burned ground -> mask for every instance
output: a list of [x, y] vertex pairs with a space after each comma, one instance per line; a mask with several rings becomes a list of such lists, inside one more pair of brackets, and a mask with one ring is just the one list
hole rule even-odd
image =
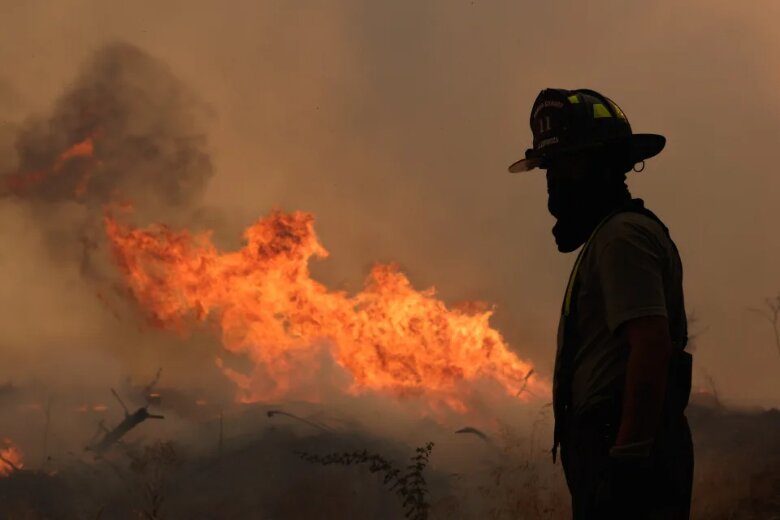
[[[380, 474], [371, 474], [366, 464], [321, 466], [301, 459], [299, 452], [324, 454], [358, 450], [379, 454], [403, 468], [416, 446], [359, 429], [328, 428], [326, 432], [288, 416], [268, 417], [269, 407], [249, 405], [224, 416], [225, 435], [220, 442], [218, 418], [184, 423], [178, 434], [163, 436], [156, 424], [143, 425], [103, 459], [95, 460], [87, 453], [52, 453], [50, 459], [37, 468], [34, 462], [0, 480], [0, 515], [4, 518], [136, 518], [144, 513], [147, 518], [267, 518], [271, 519], [342, 518], [402, 518], [405, 510]], [[531, 445], [526, 433], [507, 427], [488, 433], [489, 443], [474, 435], [462, 436], [428, 425], [421, 434], [438, 440], [442, 446], [435, 445], [424, 475], [428, 486], [429, 518], [530, 518], [568, 518], [568, 504], [559, 466], [553, 466], [544, 448], [544, 438]], [[740, 411], [692, 406], [689, 411], [697, 451], [693, 519], [772, 519], [780, 513], [780, 414], [776, 411]], [[294, 417], [312, 417], [315, 424], [322, 410], [316, 406], [300, 404]]]

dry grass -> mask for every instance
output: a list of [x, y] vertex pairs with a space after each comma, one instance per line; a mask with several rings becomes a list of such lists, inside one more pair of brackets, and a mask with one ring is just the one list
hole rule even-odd
[[137, 510], [140, 517], [146, 520], [161, 520], [165, 518], [163, 511], [169, 491], [171, 474], [172, 470], [181, 465], [181, 460], [176, 448], [172, 442], [158, 442], [145, 446], [139, 451], [129, 451], [130, 463], [130, 470], [135, 474], [138, 496], [138, 505]]
[[[221, 459], [214, 450], [200, 455], [189, 453], [185, 461], [174, 444], [153, 442], [129, 454], [116, 451], [111, 461], [86, 459], [70, 465], [54, 462], [59, 472], [53, 475], [38, 471], [21, 470], [0, 481], [0, 518], [85, 520], [98, 518], [155, 520], [164, 518], [213, 519], [275, 518], [358, 518], [395, 519], [405, 514], [399, 503], [405, 501], [410, 518], [437, 520], [484, 519], [497, 520], [569, 518], [569, 499], [559, 465], [552, 466], [543, 427], [548, 419], [540, 415], [540, 427], [525, 433], [504, 423], [486, 437], [458, 435], [454, 447], [467, 452], [461, 468], [452, 469], [444, 443], [435, 452], [423, 446], [408, 464], [395, 465], [390, 460], [404, 460], [404, 445], [369, 436], [325, 434], [301, 437], [278, 427], [240, 443], [227, 442]], [[693, 510], [694, 520], [780, 519], [780, 412], [753, 413], [692, 408], [691, 419], [698, 452]], [[292, 453], [313, 450], [341, 455], [310, 458], [311, 464], [301, 460]], [[379, 482], [358, 469], [341, 465], [346, 462], [366, 465], [380, 476]], [[381, 488], [382, 477], [402, 501]], [[344, 452], [344, 446], [366, 446], [366, 451]], [[323, 467], [319, 464], [327, 460], [340, 467]]]

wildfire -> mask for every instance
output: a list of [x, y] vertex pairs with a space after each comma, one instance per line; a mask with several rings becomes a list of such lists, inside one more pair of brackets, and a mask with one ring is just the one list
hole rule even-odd
[[23, 455], [20, 449], [13, 444], [11, 440], [7, 438], [3, 438], [0, 442], [0, 477], [4, 477], [10, 475], [12, 472], [23, 468]]
[[333, 374], [330, 383], [352, 394], [370, 390], [401, 396], [418, 395], [455, 410], [464, 411], [474, 382], [493, 381], [503, 393], [524, 398], [530, 393], [545, 392], [547, 383], [531, 376], [533, 367], [510, 351], [502, 335], [488, 324], [493, 311], [484, 308], [450, 309], [436, 297], [434, 289], [418, 291], [394, 265], [374, 265], [361, 292], [353, 296], [331, 290], [310, 277], [308, 266], [309, 259], [329, 255], [315, 234], [312, 215], [301, 212], [288, 213], [274, 212], [245, 230], [245, 247], [233, 252], [219, 252], [210, 241], [210, 233], [192, 234], [159, 225], [141, 229], [121, 224], [110, 213], [105, 216], [105, 228], [117, 262], [133, 297], [143, 306], [155, 326], [185, 334], [196, 320], [217, 326], [225, 350], [247, 357], [255, 365], [250, 373], [239, 373], [217, 359], [219, 367], [243, 390], [241, 398], [246, 401], [269, 400], [289, 397], [317, 399], [317, 379], [325, 377], [322, 354], [328, 355], [352, 377], [349, 383], [340, 382]]
[[[5, 177], [3, 184], [0, 188], [0, 192], [22, 194], [27, 193], [51, 177], [60, 174], [64, 166], [70, 161], [77, 158], [90, 159], [94, 157], [94, 143], [93, 136], [89, 135], [84, 139], [72, 145], [58, 156], [49, 168], [30, 172], [9, 175]], [[83, 169], [81, 173], [82, 177], [78, 180], [75, 190], [77, 195], [82, 195], [85, 191], [92, 173], [90, 169]]]

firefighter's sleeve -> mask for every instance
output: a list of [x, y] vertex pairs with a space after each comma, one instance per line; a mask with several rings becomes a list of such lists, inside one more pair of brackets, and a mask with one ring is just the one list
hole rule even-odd
[[625, 322], [636, 318], [648, 316], [668, 316], [666, 305], [664, 286], [664, 270], [666, 255], [659, 237], [649, 226], [637, 221], [625, 220], [615, 223], [598, 250], [597, 268], [604, 301], [605, 316], [608, 328], [613, 333]]

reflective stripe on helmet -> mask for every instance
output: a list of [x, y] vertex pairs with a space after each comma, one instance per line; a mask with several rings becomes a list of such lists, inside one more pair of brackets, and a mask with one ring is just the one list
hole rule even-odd
[[613, 101], [609, 100], [610, 103], [612, 107], [618, 118], [628, 121], [624, 113], [623, 112]]
[[612, 115], [606, 106], [600, 103], [593, 104], [593, 118], [607, 118], [612, 117]]

